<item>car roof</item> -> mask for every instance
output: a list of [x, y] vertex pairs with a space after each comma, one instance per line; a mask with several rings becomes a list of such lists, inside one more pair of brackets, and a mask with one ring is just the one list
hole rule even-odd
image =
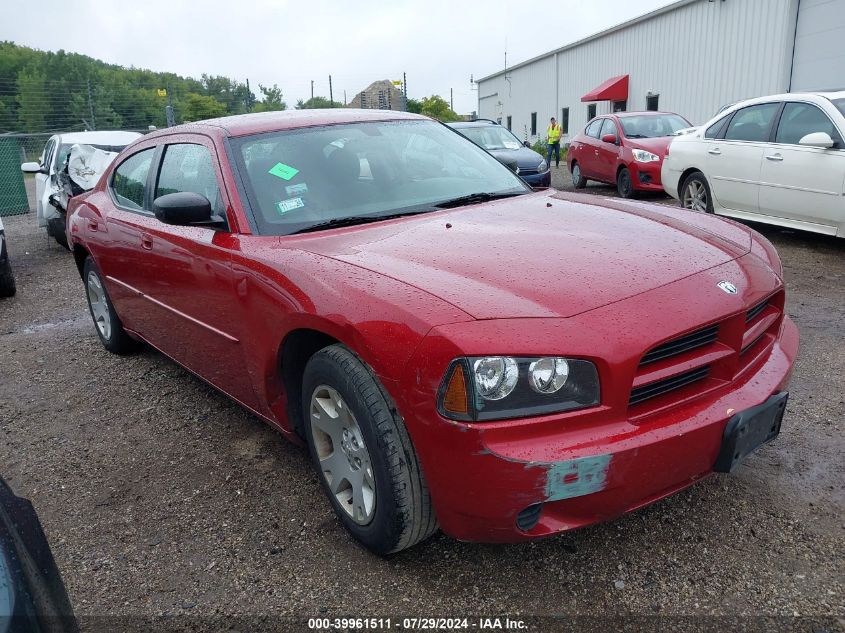
[[446, 124], [449, 126], [455, 128], [482, 127], [498, 126], [502, 125], [492, 120], [480, 119], [479, 120], [469, 121], [460, 121], [450, 122]]
[[107, 145], [127, 145], [143, 135], [137, 132], [123, 131], [103, 131], [94, 131], [63, 133], [59, 134], [62, 144], [84, 144]]
[[193, 123], [188, 123], [154, 132], [147, 136], [153, 136], [183, 132], [199, 131], [203, 128], [216, 128], [228, 136], [238, 136], [283, 130], [317, 126], [348, 123], [405, 120], [431, 120], [424, 116], [400, 111], [367, 109], [334, 108], [336, 109], [306, 109], [244, 114], [204, 120]]
[[599, 115], [602, 116], [608, 116], [612, 115], [617, 117], [622, 118], [633, 116], [643, 116], [678, 115], [674, 112], [656, 111], [626, 111], [624, 112], [619, 112], [609, 113], [606, 115]]

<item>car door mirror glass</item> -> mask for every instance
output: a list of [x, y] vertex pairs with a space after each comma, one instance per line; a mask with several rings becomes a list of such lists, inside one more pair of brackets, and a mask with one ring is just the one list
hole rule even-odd
[[192, 192], [177, 192], [163, 195], [155, 199], [153, 205], [153, 210], [157, 219], [165, 224], [178, 225], [210, 224], [215, 221], [212, 216], [211, 203], [205, 196]]
[[833, 140], [829, 134], [825, 132], [814, 132], [816, 133], [811, 133], [804, 136], [799, 140], [799, 144], [803, 146], [822, 148], [832, 148], [835, 144]]

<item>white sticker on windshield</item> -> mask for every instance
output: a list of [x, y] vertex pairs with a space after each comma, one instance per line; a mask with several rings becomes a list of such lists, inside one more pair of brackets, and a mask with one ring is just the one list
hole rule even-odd
[[276, 208], [279, 214], [282, 215], [288, 212], [305, 206], [305, 204], [300, 197], [296, 197], [281, 201], [276, 204]]

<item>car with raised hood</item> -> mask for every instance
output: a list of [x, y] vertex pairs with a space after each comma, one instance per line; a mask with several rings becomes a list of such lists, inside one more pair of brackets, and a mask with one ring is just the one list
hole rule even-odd
[[126, 353], [145, 340], [309, 450], [320, 482], [340, 521], [357, 540], [381, 555], [407, 548], [440, 529], [461, 540], [509, 542], [545, 536], [612, 518], [682, 489], [713, 471], [726, 471], [779, 432], [798, 334], [786, 313], [781, 263], [772, 245], [751, 229], [711, 216], [640, 203], [545, 191], [537, 193], [483, 149], [435, 121], [409, 113], [342, 109], [253, 114], [205, 121], [151, 133], [119, 155], [93, 191], [71, 199], [68, 234], [99, 338], [111, 352]]
[[573, 186], [577, 189], [583, 189], [590, 180], [616, 185], [619, 195], [624, 198], [636, 197], [639, 192], [659, 192], [663, 190], [661, 179], [661, 164], [667, 148], [675, 135], [688, 133], [691, 123], [676, 113], [650, 112], [621, 112], [605, 115], [592, 119], [583, 130], [572, 139], [567, 154], [567, 160], [572, 177]]
[[[75, 174], [67, 176], [68, 160], [75, 145], [88, 150], [79, 169], [80, 181], [89, 189], [94, 184], [110, 161], [118, 152], [141, 136], [139, 132], [99, 130], [100, 131], [68, 132], [54, 135], [49, 138], [38, 160], [21, 164], [22, 172], [34, 174], [36, 194], [36, 220], [38, 226], [46, 229], [47, 233], [63, 246], [67, 247], [65, 240], [66, 202], [67, 194], [63, 192], [62, 174], [65, 173], [66, 187], [70, 186], [71, 179]], [[96, 158], [95, 162], [90, 161], [91, 156]]]
[[742, 101], [727, 107], [693, 133], [674, 139], [663, 162], [662, 177], [666, 192], [679, 201], [684, 208], [746, 220], [841, 237], [845, 235], [845, 92], [781, 94]]
[[546, 162], [545, 158], [532, 149], [527, 142], [522, 142], [509, 130], [492, 120], [480, 119], [473, 121], [465, 121], [449, 123], [448, 125], [470, 140], [486, 150], [501, 162], [517, 174], [531, 186], [537, 188], [548, 188], [551, 184], [551, 174], [550, 165]]

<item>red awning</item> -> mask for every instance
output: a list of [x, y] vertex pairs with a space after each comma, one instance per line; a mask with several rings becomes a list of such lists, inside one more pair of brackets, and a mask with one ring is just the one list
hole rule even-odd
[[628, 85], [629, 75], [622, 75], [607, 80], [581, 98], [581, 102], [606, 101], [625, 101], [628, 97]]

